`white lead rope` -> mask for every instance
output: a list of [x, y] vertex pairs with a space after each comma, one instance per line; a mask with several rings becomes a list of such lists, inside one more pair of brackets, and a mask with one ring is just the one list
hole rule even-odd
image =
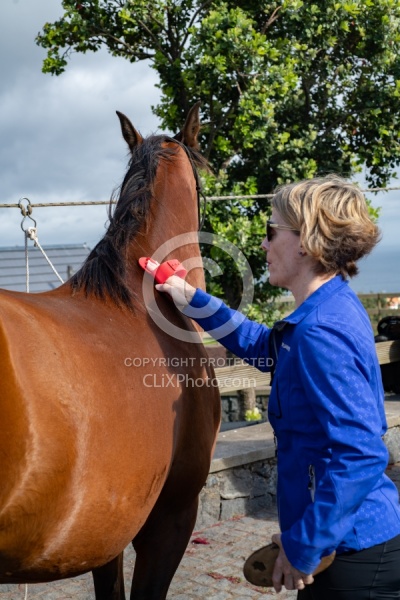
[[39, 248], [49, 265], [61, 283], [65, 282], [59, 274], [44, 250], [40, 244], [37, 235], [37, 231], [36, 227], [31, 227], [25, 230], [25, 250], [26, 272], [26, 290], [29, 294], [29, 270], [28, 247], [28, 238], [32, 240], [35, 246]]
[[28, 234], [26, 230], [25, 233], [25, 255], [26, 275], [26, 291], [28, 294], [30, 290], [29, 287], [29, 264], [28, 245]]

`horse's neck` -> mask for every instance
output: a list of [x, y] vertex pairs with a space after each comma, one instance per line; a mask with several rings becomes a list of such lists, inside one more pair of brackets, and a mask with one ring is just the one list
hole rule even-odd
[[143, 256], [147, 256], [152, 257], [160, 263], [172, 259], [176, 259], [183, 263], [188, 272], [187, 280], [191, 285], [205, 289], [205, 282], [201, 256], [198, 241], [198, 231], [183, 231], [170, 236], [162, 235], [160, 231], [158, 236], [153, 227], [146, 235], [140, 236], [134, 241], [129, 250], [127, 259], [130, 266], [128, 270], [128, 276], [130, 280], [130, 284], [136, 288], [138, 277], [142, 276], [141, 270], [138, 266], [138, 259]]
[[[183, 262], [189, 272], [187, 278], [188, 282], [195, 287], [205, 288], [204, 274], [198, 241], [198, 211], [196, 185], [192, 169], [185, 156], [180, 155], [170, 163], [161, 163], [158, 170], [155, 186], [155, 197], [152, 203], [151, 214], [147, 223], [133, 242], [129, 251], [129, 263], [137, 265], [138, 259], [142, 256], [152, 256], [160, 263], [173, 258]], [[138, 272], [136, 268], [132, 275], [137, 283]]]

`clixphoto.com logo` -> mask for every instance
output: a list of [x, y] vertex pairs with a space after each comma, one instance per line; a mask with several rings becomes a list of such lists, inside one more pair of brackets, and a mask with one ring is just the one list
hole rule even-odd
[[147, 373], [142, 379], [144, 386], [150, 388], [178, 388], [182, 387], [187, 388], [219, 388], [221, 389], [225, 387], [234, 388], [241, 387], [239, 388], [256, 387], [256, 380], [253, 378], [234, 378], [236, 377], [220, 379], [218, 377], [210, 378], [204, 378], [200, 377], [194, 378], [186, 374], [181, 373], [173, 374], [167, 374]]

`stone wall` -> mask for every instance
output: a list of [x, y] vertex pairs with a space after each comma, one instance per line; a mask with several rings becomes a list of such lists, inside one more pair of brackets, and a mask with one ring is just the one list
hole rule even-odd
[[220, 521], [232, 518], [237, 515], [252, 515], [263, 509], [268, 509], [276, 504], [276, 487], [277, 475], [275, 458], [264, 460], [236, 467], [215, 473], [210, 473], [205, 486], [201, 493], [196, 529], [200, 529]]
[[[230, 395], [221, 395], [221, 423], [236, 422], [243, 420], [245, 411], [242, 398], [237, 394]], [[263, 419], [267, 419], [268, 395], [260, 395], [256, 394], [256, 405], [259, 409]]]

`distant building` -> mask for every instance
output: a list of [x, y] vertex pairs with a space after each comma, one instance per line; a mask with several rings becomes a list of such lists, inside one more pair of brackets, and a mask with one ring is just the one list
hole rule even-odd
[[[0, 288], [18, 291], [26, 291], [26, 271], [25, 248], [16, 246], [14, 247], [0, 247]], [[68, 279], [80, 268], [90, 252], [90, 248], [85, 244], [73, 244], [69, 245], [49, 245], [43, 247], [50, 260], [64, 281]], [[28, 259], [29, 263], [29, 292], [35, 292], [48, 291], [59, 286], [60, 282], [41, 252], [39, 248], [29, 245]]]
[[400, 297], [390, 297], [392, 298], [387, 298], [387, 307], [393, 309], [399, 309], [400, 301]]

